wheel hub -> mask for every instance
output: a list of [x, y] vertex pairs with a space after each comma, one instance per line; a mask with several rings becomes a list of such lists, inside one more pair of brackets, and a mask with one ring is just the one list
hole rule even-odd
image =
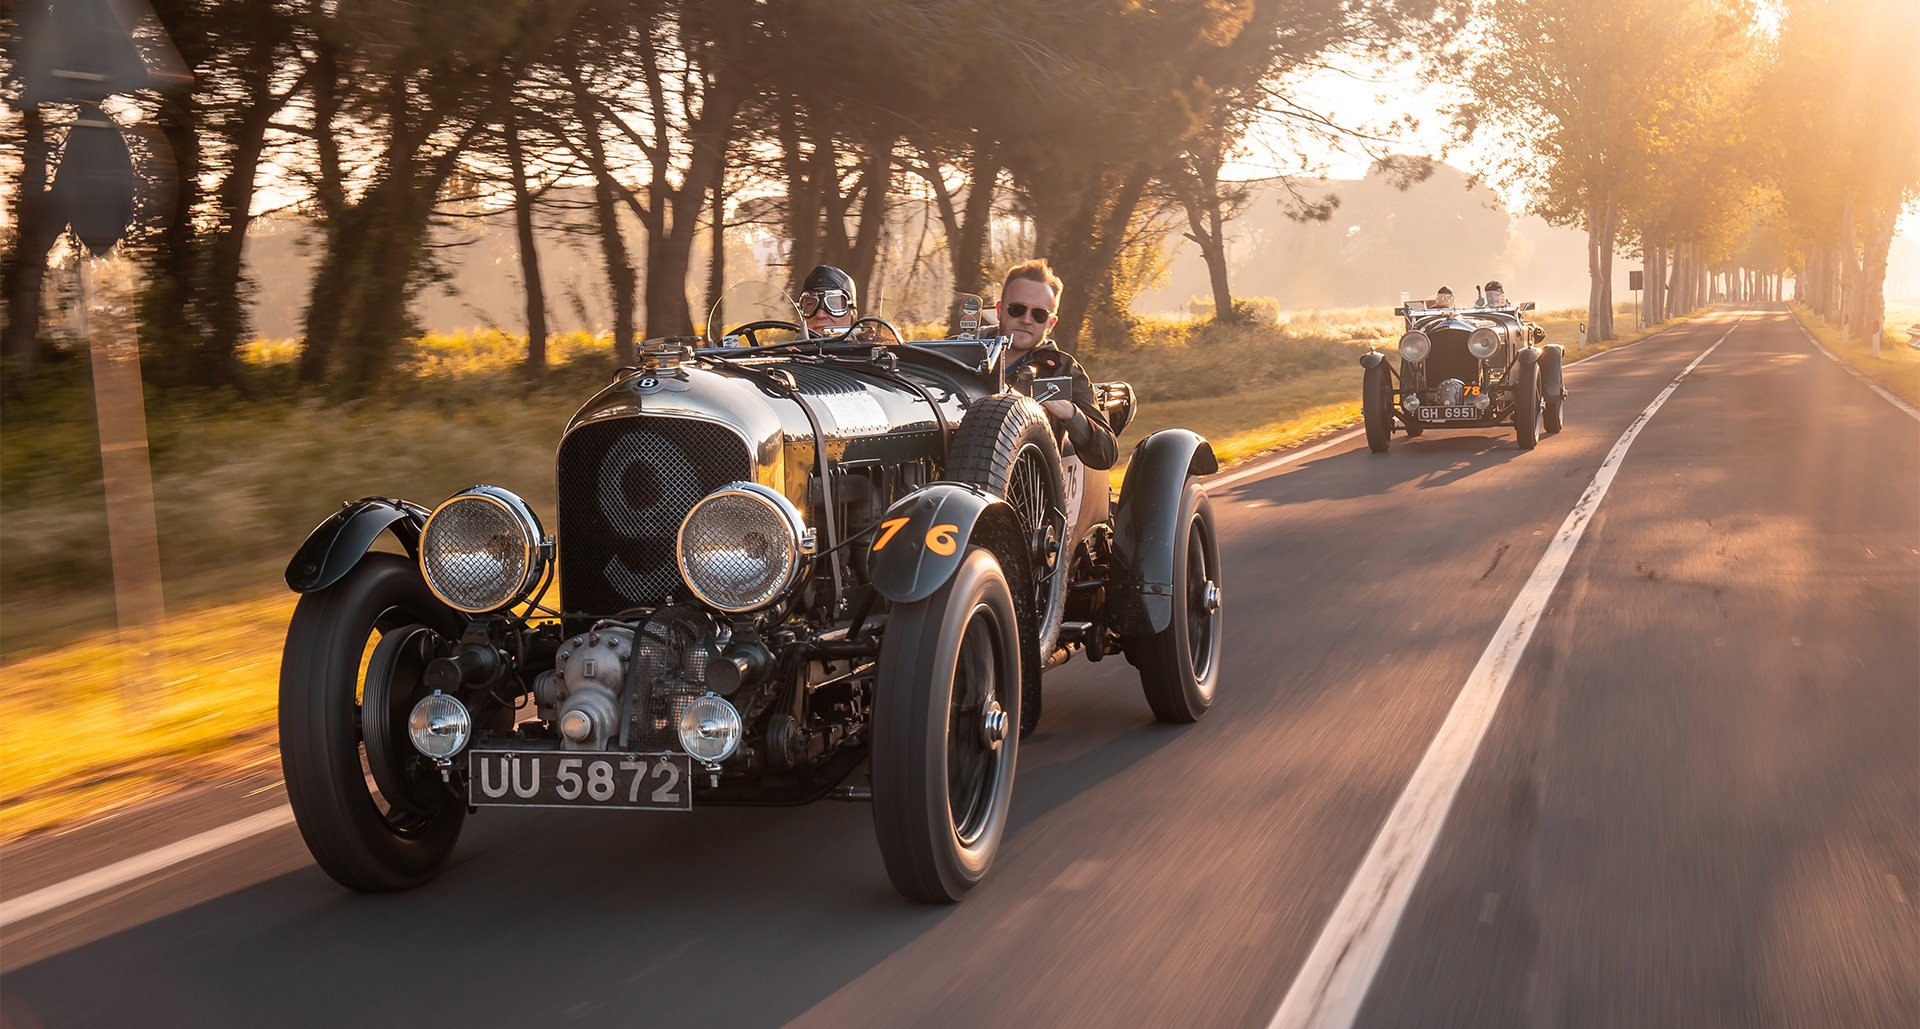
[[995, 701], [990, 700], [983, 710], [981, 723], [982, 739], [989, 750], [997, 750], [1006, 737], [1008, 729], [1008, 718], [1003, 708]]
[[1218, 611], [1222, 601], [1222, 592], [1218, 584], [1212, 580], [1207, 580], [1202, 584], [1201, 597], [1201, 606], [1206, 612], [1211, 613]]

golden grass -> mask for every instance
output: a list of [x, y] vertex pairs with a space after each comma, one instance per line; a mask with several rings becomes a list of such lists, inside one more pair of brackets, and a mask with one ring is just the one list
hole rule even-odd
[[1843, 342], [1839, 325], [1824, 324], [1807, 308], [1796, 302], [1789, 305], [1800, 322], [1837, 356], [1909, 403], [1920, 405], [1920, 351], [1908, 346], [1907, 327], [1920, 322], [1920, 307], [1889, 304], [1879, 358], [1873, 357], [1870, 339], [1857, 338]]
[[283, 591], [176, 614], [168, 623], [162, 650], [150, 666], [139, 664], [115, 632], [97, 633], [29, 659], [7, 663], [0, 677], [0, 754], [0, 842], [154, 797], [214, 776], [277, 762], [275, 720], [278, 667], [286, 625], [296, 598]]

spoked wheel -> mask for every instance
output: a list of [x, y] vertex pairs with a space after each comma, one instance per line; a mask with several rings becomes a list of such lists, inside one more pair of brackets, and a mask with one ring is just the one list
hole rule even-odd
[[1034, 592], [1031, 602], [1039, 622], [1037, 651], [1044, 657], [1051, 652], [1059, 636], [1067, 584], [1064, 554], [1067, 531], [1061, 461], [1050, 421], [1039, 406], [1023, 396], [1001, 394], [976, 403], [956, 430], [947, 479], [977, 485], [1005, 499], [1020, 521], [1028, 545]]
[[1513, 421], [1516, 428], [1516, 438], [1519, 449], [1529, 451], [1536, 448], [1540, 435], [1541, 395], [1540, 385], [1541, 380], [1540, 367], [1536, 364], [1517, 366], [1518, 378], [1514, 388], [1514, 404]]
[[319, 866], [344, 887], [372, 892], [411, 888], [434, 876], [452, 851], [467, 811], [406, 739], [406, 717], [424, 691], [423, 674], [436, 640], [458, 636], [458, 619], [430, 594], [412, 563], [398, 554], [372, 553], [334, 586], [302, 597], [290, 624], [282, 662], [279, 718], [280, 748], [289, 801], [304, 839]]
[[893, 608], [880, 652], [872, 760], [875, 827], [885, 865], [896, 889], [909, 899], [929, 903], [955, 903], [984, 878], [1000, 845], [1008, 823], [1017, 755], [1021, 689], [1020, 647], [1012, 594], [997, 560], [983, 548], [973, 547], [951, 580], [927, 600]]
[[1363, 421], [1368, 448], [1375, 453], [1385, 453], [1389, 448], [1393, 425], [1391, 380], [1386, 363], [1382, 362], [1364, 370], [1362, 406]]
[[1205, 714], [1213, 701], [1220, 674], [1223, 639], [1223, 599], [1220, 561], [1210, 501], [1191, 478], [1182, 496], [1180, 533], [1174, 540], [1171, 620], [1163, 630], [1148, 635], [1129, 637], [1122, 641], [1127, 658], [1139, 671], [1145, 697], [1158, 721], [1190, 724]]

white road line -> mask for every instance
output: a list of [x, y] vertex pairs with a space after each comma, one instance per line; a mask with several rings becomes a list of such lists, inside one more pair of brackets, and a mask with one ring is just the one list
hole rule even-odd
[[80, 900], [292, 823], [293, 817], [290, 807], [282, 805], [33, 892], [17, 898], [0, 902], [0, 928]]
[[1920, 421], [1920, 410], [1909, 404], [1874, 381], [1862, 371], [1840, 358], [1821, 343], [1818, 338], [1811, 333], [1797, 315], [1790, 310], [1786, 314], [1808, 339], [1819, 351], [1892, 404], [1917, 421]]
[[1541, 558], [1463, 686], [1446, 719], [1374, 841], [1270, 1023], [1273, 1029], [1352, 1026], [1472, 760], [1556, 585], [1635, 438], [1686, 377], [1738, 328], [1739, 320], [1723, 336], [1686, 366], [1619, 437]]
[[[1242, 469], [1237, 469], [1204, 481], [1204, 486], [1210, 490], [1225, 487], [1250, 478], [1256, 478], [1281, 467], [1315, 455], [1361, 435], [1362, 429], [1352, 429], [1304, 449], [1286, 452]], [[1630, 349], [1681, 327], [1672, 326], [1637, 340], [1569, 362], [1567, 368], [1613, 353]]]

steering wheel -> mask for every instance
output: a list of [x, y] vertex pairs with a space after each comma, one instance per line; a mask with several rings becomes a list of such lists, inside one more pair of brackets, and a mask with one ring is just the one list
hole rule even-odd
[[724, 334], [722, 340], [731, 337], [742, 336], [746, 338], [748, 346], [757, 347], [761, 345], [757, 337], [757, 331], [781, 330], [798, 334], [805, 334], [803, 327], [794, 323], [772, 319], [767, 319], [750, 322], [736, 327]]
[[887, 320], [878, 316], [871, 315], [858, 318], [849, 327], [847, 332], [850, 336], [863, 325], [874, 325], [891, 339], [876, 339], [872, 341], [879, 345], [899, 344], [904, 342], [904, 336]]

